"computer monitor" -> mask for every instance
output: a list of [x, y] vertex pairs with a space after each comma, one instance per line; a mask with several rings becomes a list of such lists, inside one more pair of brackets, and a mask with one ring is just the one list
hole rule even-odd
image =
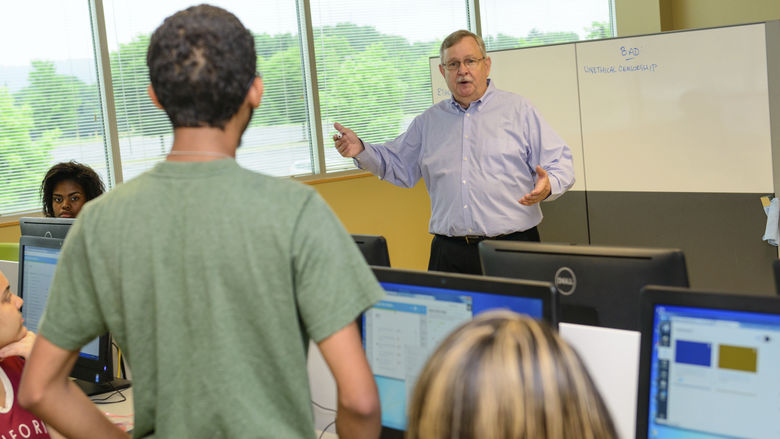
[[51, 238], [64, 239], [69, 229], [76, 219], [72, 218], [31, 217], [30, 217], [24, 217], [19, 219], [21, 235], [26, 236], [34, 236]]
[[[27, 329], [36, 333], [48, 298], [50, 288], [60, 254], [60, 250], [64, 240], [60, 239], [26, 236], [21, 236], [20, 241], [20, 252], [18, 286], [18, 294], [24, 301], [22, 313]], [[107, 332], [82, 348], [71, 375], [88, 396], [130, 386], [130, 381], [115, 378], [114, 373], [113, 355], [111, 347], [111, 338]]]
[[373, 235], [366, 235], [352, 234], [353, 239], [369, 265], [390, 267], [389, 253], [386, 240], [383, 236]]
[[402, 438], [407, 422], [407, 404], [418, 376], [427, 359], [448, 333], [477, 314], [490, 309], [505, 308], [543, 320], [555, 327], [555, 288], [548, 282], [526, 281], [444, 273], [403, 270], [373, 266], [374, 274], [387, 294], [383, 299], [363, 313], [361, 321], [362, 340], [379, 390], [382, 413], [382, 438]]
[[681, 250], [540, 243], [539, 242], [480, 241], [479, 252], [483, 271], [486, 275], [549, 281], [555, 285], [559, 295], [559, 321], [632, 330], [639, 330], [639, 291], [644, 285], [651, 284], [688, 287], [688, 279], [684, 256]]
[[636, 438], [666, 439], [671, 438], [780, 438], [780, 425], [777, 421], [780, 409], [780, 298], [773, 296], [753, 296], [693, 291], [681, 288], [646, 286], [641, 296], [642, 326]]

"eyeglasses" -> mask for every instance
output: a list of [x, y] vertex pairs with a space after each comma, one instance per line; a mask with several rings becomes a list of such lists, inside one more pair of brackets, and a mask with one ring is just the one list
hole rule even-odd
[[[462, 61], [463, 64], [466, 68], [470, 70], [476, 67], [477, 64], [486, 58], [469, 58]], [[460, 69], [461, 61], [451, 61], [445, 64], [444, 63], [444, 68], [449, 71], [455, 71]]]

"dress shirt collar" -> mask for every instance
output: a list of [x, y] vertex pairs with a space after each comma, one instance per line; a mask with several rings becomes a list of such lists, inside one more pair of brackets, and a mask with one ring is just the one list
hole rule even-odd
[[471, 103], [468, 109], [464, 109], [454, 98], [452, 95], [450, 98], [450, 105], [456, 109], [461, 112], [465, 112], [475, 106], [476, 111], [480, 110], [482, 105], [490, 100], [491, 97], [495, 90], [495, 86], [490, 78], [488, 78], [488, 85], [486, 90], [482, 97]]

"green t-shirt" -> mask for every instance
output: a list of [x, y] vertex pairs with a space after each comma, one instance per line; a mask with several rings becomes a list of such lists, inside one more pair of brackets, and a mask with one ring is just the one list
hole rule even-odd
[[177, 438], [255, 437], [286, 438], [314, 436], [306, 362], [308, 340], [321, 341], [354, 320], [360, 313], [384, 295], [348, 233], [313, 189], [292, 181], [262, 175], [240, 168], [233, 159], [207, 162], [162, 162], [150, 171], [122, 185], [86, 205], [65, 241], [39, 334], [66, 350], [75, 350], [108, 329], [124, 351], [133, 372], [135, 435]]

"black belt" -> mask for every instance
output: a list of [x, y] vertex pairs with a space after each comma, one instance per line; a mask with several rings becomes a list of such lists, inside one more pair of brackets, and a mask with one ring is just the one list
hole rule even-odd
[[459, 236], [449, 236], [436, 234], [436, 236], [446, 239], [461, 241], [465, 241], [465, 243], [471, 245], [475, 245], [484, 240], [493, 239], [498, 239], [496, 240], [504, 239], [508, 237], [517, 233], [523, 233], [521, 232], [514, 232], [509, 234], [499, 235], [490, 237], [490, 236], [473, 235]]

